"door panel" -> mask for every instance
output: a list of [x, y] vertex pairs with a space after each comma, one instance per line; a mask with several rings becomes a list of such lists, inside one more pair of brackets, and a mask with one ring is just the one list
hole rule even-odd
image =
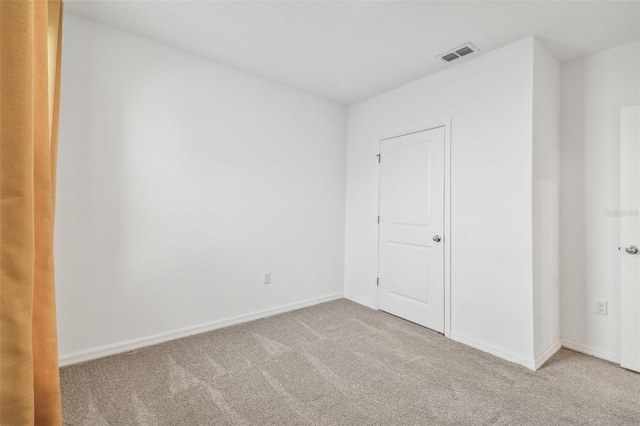
[[621, 366], [633, 370], [640, 372], [640, 253], [633, 254], [633, 247], [640, 247], [640, 106], [623, 108], [621, 112], [621, 252]]
[[[440, 332], [444, 332], [444, 145], [444, 127], [433, 129], [381, 141], [380, 184], [379, 273], [378, 304], [380, 309]], [[437, 243], [433, 238], [438, 234], [443, 240]]]
[[429, 216], [429, 197], [423, 195], [429, 193], [429, 168], [424, 166], [430, 162], [430, 144], [418, 143], [390, 147], [388, 152], [384, 154], [385, 162], [389, 162], [388, 168], [390, 186], [389, 190], [391, 213], [390, 222], [395, 225], [428, 226]]
[[428, 271], [426, 267], [414, 267], [417, 266], [428, 265], [429, 259], [429, 255], [428, 248], [417, 245], [394, 242], [389, 242], [389, 273], [388, 278], [389, 288], [389, 292], [396, 296], [407, 298], [427, 304], [429, 303], [428, 287], [424, 284], [428, 282]]

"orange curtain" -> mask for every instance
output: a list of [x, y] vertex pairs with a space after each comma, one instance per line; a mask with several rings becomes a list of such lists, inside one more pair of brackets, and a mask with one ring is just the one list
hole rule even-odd
[[0, 0], [0, 425], [61, 425], [61, 413], [54, 285], [53, 244], [53, 229], [58, 121], [62, 4], [60, 0]]

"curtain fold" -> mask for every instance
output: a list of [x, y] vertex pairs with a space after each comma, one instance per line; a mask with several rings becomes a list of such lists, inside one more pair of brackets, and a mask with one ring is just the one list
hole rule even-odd
[[62, 6], [61, 0], [0, 0], [0, 425], [61, 425], [61, 414], [54, 284], [53, 239], [59, 100]]

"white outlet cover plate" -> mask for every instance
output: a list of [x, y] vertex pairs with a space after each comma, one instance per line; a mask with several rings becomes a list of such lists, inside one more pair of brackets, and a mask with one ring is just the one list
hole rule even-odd
[[604, 300], [595, 299], [594, 308], [594, 312], [597, 314], [603, 315], [607, 315], [608, 307], [608, 301]]

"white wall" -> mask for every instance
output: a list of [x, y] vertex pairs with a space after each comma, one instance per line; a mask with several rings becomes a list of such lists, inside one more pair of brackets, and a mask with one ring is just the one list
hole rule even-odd
[[[619, 209], [619, 156], [620, 108], [640, 103], [640, 42], [635, 42], [562, 64], [561, 200], [561, 316], [563, 344], [617, 362], [620, 354], [620, 297], [619, 286], [620, 272], [618, 247], [619, 239], [619, 219], [607, 216], [606, 211]], [[606, 317], [594, 313], [594, 298], [609, 300], [609, 313]]]
[[[65, 17], [56, 236], [57, 294], [61, 360], [115, 348], [178, 330], [311, 299], [342, 295], [343, 286], [346, 108], [148, 40], [68, 13]], [[273, 271], [273, 283], [263, 285], [263, 272]]]
[[446, 117], [452, 117], [451, 154], [451, 220], [452, 274], [451, 278], [452, 312], [451, 337], [517, 362], [532, 366], [533, 359], [532, 254], [532, 145], [533, 38], [528, 38], [498, 50], [490, 52], [350, 107], [348, 124], [345, 286], [346, 297], [374, 307], [376, 302], [378, 171], [377, 155], [379, 139], [388, 133]]
[[560, 118], [561, 70], [560, 63], [536, 40], [534, 44], [533, 103], [533, 126], [532, 130], [533, 144], [533, 288], [534, 323], [534, 351], [538, 364], [542, 363], [560, 347], [559, 265], [559, 199], [560, 177]]

